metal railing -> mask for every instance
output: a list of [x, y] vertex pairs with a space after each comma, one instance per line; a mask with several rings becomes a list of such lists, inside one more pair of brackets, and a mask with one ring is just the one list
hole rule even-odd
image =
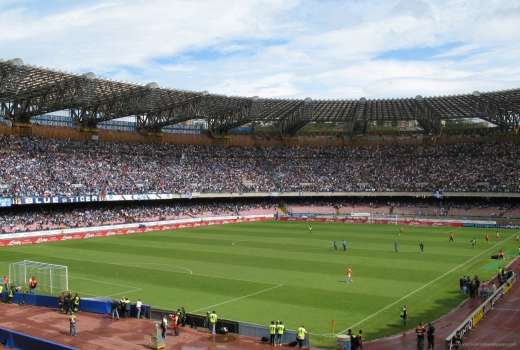
[[512, 275], [502, 285], [460, 324], [456, 327], [454, 331], [447, 336], [445, 340], [445, 350], [451, 350], [455, 348], [455, 337], [458, 333], [462, 339], [468, 332], [469, 332], [477, 326], [477, 325], [491, 309], [492, 310], [496, 302], [502, 298], [512, 287], [516, 280], [516, 274], [511, 271]]

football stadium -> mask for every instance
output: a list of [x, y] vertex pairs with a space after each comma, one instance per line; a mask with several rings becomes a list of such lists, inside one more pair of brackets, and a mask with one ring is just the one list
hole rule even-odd
[[[157, 75], [123, 68], [141, 78], [140, 83], [128, 82], [101, 65], [75, 65], [71, 65], [48, 67], [5, 56], [0, 61], [0, 276], [0, 349], [267, 349], [271, 348], [350, 349], [520, 349], [520, 288], [516, 278], [520, 270], [520, 89], [507, 85], [483, 84], [471, 79], [474, 88], [454, 94], [435, 84], [433, 94], [415, 86], [413, 95], [382, 97], [323, 98], [271, 93], [252, 95], [246, 86], [243, 94], [222, 93], [222, 89], [190, 89], [170, 87]], [[395, 10], [406, 12], [410, 3], [403, 1]], [[99, 2], [101, 8], [116, 6]], [[226, 60], [226, 54], [211, 59]]]

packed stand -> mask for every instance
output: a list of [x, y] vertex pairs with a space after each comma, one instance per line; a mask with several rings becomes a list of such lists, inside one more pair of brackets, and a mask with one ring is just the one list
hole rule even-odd
[[269, 214], [276, 212], [276, 206], [267, 200], [254, 203], [236, 202], [217, 202], [166, 204], [138, 204], [130, 205], [73, 207], [69, 206], [56, 208], [51, 206], [31, 208], [31, 210], [6, 210], [0, 211], [0, 233], [11, 233], [68, 228], [87, 227], [137, 222], [146, 222], [218, 215], [239, 215], [253, 209], [260, 209]]
[[520, 192], [520, 145], [515, 143], [475, 143], [421, 146], [396, 144], [390, 145], [347, 147], [233, 147], [198, 145], [177, 145], [86, 142], [1, 135], [0, 140], [0, 193], [5, 197], [64, 195], [87, 195], [157, 193], [231, 192], [316, 191], [322, 192], [355, 191], [433, 191]]
[[468, 191], [483, 192], [520, 192], [520, 145], [512, 143], [488, 143], [484, 144], [471, 143], [467, 144], [444, 144], [425, 146], [397, 144], [348, 148], [344, 147], [318, 148], [303, 147], [297, 148], [265, 148], [266, 159], [271, 163], [278, 186], [286, 191], [374, 191], [391, 191], [464, 192]]
[[157, 221], [209, 216], [273, 214], [277, 212], [292, 215], [305, 214], [348, 215], [354, 212], [371, 213], [375, 215], [395, 215], [406, 216], [400, 208], [415, 208], [412, 216], [444, 216], [448, 213], [462, 210], [466, 213], [489, 208], [489, 213], [499, 212], [504, 213], [520, 209], [520, 201], [495, 199], [491, 201], [460, 199], [443, 200], [407, 198], [393, 199], [383, 198], [316, 198], [312, 199], [292, 198], [252, 199], [230, 199], [214, 200], [198, 199], [157, 202], [123, 203], [125, 204], [97, 203], [66, 205], [20, 206], [16, 208], [0, 208], [0, 233], [8, 233], [47, 230], [65, 228], [87, 227], [125, 223]]
[[295, 214], [309, 213], [339, 215], [347, 215], [353, 212], [370, 213], [374, 215], [389, 215], [423, 217], [487, 218], [489, 217], [509, 219], [520, 219], [520, 200], [496, 198], [492, 200], [468, 198], [450, 198], [438, 199], [434, 198], [396, 197], [389, 198], [381, 197], [336, 197], [333, 199], [303, 198], [295, 200], [285, 201], [288, 213]]

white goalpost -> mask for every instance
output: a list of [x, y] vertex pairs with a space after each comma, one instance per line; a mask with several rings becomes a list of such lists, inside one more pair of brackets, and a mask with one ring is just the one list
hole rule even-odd
[[371, 213], [363, 212], [351, 212], [351, 217], [354, 218], [365, 218], [367, 223], [371, 224], [372, 222], [373, 224], [372, 215]]
[[68, 267], [63, 265], [59, 265], [26, 260], [25, 260], [9, 264], [9, 280], [11, 285], [24, 287], [28, 290], [28, 284], [31, 277], [35, 278], [38, 282], [35, 290], [35, 294], [55, 296], [58, 295], [62, 292], [68, 290]]

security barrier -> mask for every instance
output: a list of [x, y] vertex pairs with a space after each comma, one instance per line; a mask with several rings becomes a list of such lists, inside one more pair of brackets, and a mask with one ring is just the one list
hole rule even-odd
[[13, 297], [13, 302], [17, 304], [26, 304], [45, 307], [52, 308], [58, 308], [58, 301], [57, 297], [46, 296], [33, 294], [29, 294], [16, 292]]
[[[261, 339], [269, 339], [269, 331], [267, 326], [260, 325], [252, 323], [222, 319], [218, 319], [216, 327], [218, 329], [225, 327], [230, 333], [234, 333], [242, 336], [246, 336]], [[186, 326], [197, 327], [208, 327], [206, 316], [188, 313], [186, 316]], [[296, 331], [287, 329], [286, 328], [282, 340], [283, 345], [296, 341]], [[162, 315], [167, 315], [174, 312], [160, 309], [153, 309], [151, 312], [151, 318], [160, 322]], [[307, 348], [309, 345], [309, 335], [307, 335], [303, 344]]]
[[[30, 294], [16, 292], [13, 297], [13, 302], [19, 304], [25, 304], [58, 309], [58, 298], [49, 296]], [[82, 298], [80, 301], [79, 310], [83, 312], [102, 314], [110, 314], [111, 310], [112, 300], [104, 298]], [[141, 308], [141, 316], [144, 318], [151, 318], [151, 305], [143, 304]], [[137, 311], [134, 303], [130, 305], [130, 317], [136, 317]]]
[[[186, 325], [192, 327], [199, 328], [203, 328], [208, 327], [206, 317], [202, 315], [187, 313], [186, 316]], [[238, 334], [239, 332], [239, 323], [235, 321], [223, 319], [218, 319], [216, 327], [218, 329], [224, 327], [229, 331], [227, 332]], [[158, 309], [153, 309], [151, 312], [151, 317], [152, 319], [160, 321], [163, 315], [167, 315], [172, 313], [175, 311]]]
[[[239, 322], [239, 330], [238, 334], [244, 336], [248, 336], [262, 339], [263, 338], [269, 339], [269, 331], [267, 326], [260, 325], [256, 324], [243, 322]], [[289, 344], [296, 341], [296, 331], [287, 329], [286, 328], [284, 334], [282, 338], [282, 344]], [[309, 347], [309, 334], [307, 334], [304, 341], [303, 346], [305, 347]]]
[[22, 350], [79, 350], [76, 348], [64, 345], [37, 337], [32, 336], [12, 330], [4, 328], [0, 328], [0, 344], [7, 348], [12, 348]]
[[504, 283], [488, 298], [457, 327], [445, 340], [445, 350], [450, 350], [454, 348], [454, 336], [458, 333], [463, 337], [469, 332], [477, 326], [477, 325], [484, 317], [494, 306], [496, 302], [502, 298], [510, 290], [512, 286], [516, 281], [516, 274], [512, 273], [511, 277]]

